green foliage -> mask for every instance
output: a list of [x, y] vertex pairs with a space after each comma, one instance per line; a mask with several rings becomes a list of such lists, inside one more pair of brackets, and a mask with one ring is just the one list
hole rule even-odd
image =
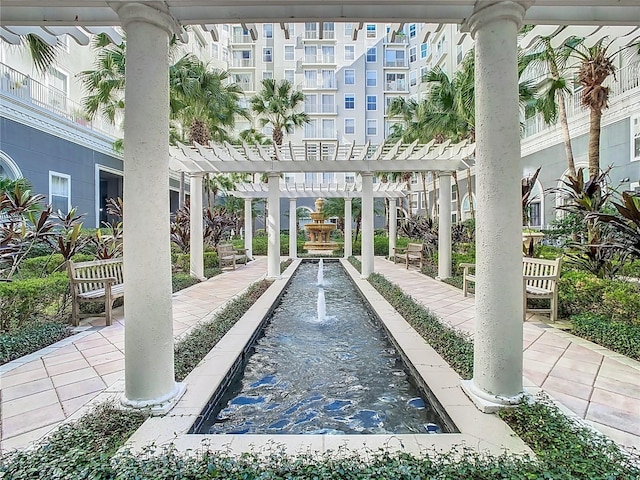
[[624, 276], [639, 278], [640, 280], [640, 260], [635, 260], [631, 262], [627, 262], [622, 266], [620, 270], [620, 274]]
[[468, 379], [472, 377], [473, 371], [473, 342], [467, 334], [455, 330], [445, 325], [434, 315], [395, 285], [378, 274], [374, 273], [369, 276], [369, 281], [374, 287], [449, 364], [461, 377]]
[[[252, 239], [252, 251], [253, 255], [266, 256], [268, 248], [268, 239], [266, 235], [256, 236]], [[289, 236], [286, 234], [280, 234], [280, 254], [283, 256], [289, 255]], [[298, 253], [304, 253], [304, 244], [307, 240], [303, 238], [297, 238], [297, 247]], [[244, 248], [244, 240], [234, 240], [233, 243], [236, 248]]]
[[564, 270], [559, 281], [559, 314], [566, 317], [588, 312], [604, 316], [612, 321], [616, 321], [640, 325], [640, 288], [637, 284], [625, 281], [602, 279], [593, 274], [577, 270]]
[[[24, 259], [18, 271], [18, 276], [23, 279], [30, 278], [38, 278], [46, 276], [56, 272], [62, 272], [66, 271], [65, 260], [61, 253], [54, 254], [38, 257]], [[82, 254], [76, 254], [72, 259], [76, 262], [90, 261], [95, 259], [92, 255]]]
[[66, 299], [69, 285], [66, 273], [55, 273], [46, 278], [36, 278], [6, 282], [0, 282], [0, 331], [12, 331], [21, 327], [36, 317], [61, 316], [66, 307]]
[[290, 258], [286, 260], [281, 262], [280, 263], [280, 271], [281, 273], [285, 271], [291, 264], [292, 263], [292, 259]]
[[352, 256], [348, 258], [348, 260], [354, 267], [359, 272], [361, 272], [361, 261], [356, 258]]
[[0, 333], [0, 365], [36, 351], [71, 335], [71, 332], [68, 326], [55, 322], [32, 322], [16, 330], [6, 333]]
[[586, 339], [636, 360], [640, 361], [640, 323], [632, 324], [621, 322], [610, 321], [608, 318], [590, 313], [586, 313], [579, 315], [571, 316], [572, 333], [578, 336]]
[[570, 419], [543, 397], [540, 402], [524, 403], [515, 408], [501, 410], [499, 414], [522, 439], [532, 448], [540, 463], [540, 469], [545, 475], [527, 478], [580, 479], [630, 479], [639, 477], [638, 459], [621, 451], [613, 442], [595, 431]]
[[110, 461], [115, 452], [142, 423], [146, 418], [144, 414], [131, 410], [122, 410], [111, 404], [102, 404], [75, 422], [63, 425], [57, 429], [42, 443], [33, 449], [5, 452], [0, 463], [0, 477], [15, 480], [66, 479], [108, 479], [115, 478], [116, 473], [110, 465]]
[[172, 276], [172, 290], [174, 293], [194, 285], [201, 282], [196, 278], [187, 273], [173, 273]]
[[[174, 268], [181, 271], [186, 273], [190, 272], [190, 253], [172, 253], [172, 264]], [[206, 250], [203, 254], [204, 268], [206, 269], [215, 269], [219, 267], [217, 255], [218, 254], [214, 251], [207, 252]]]
[[[374, 236], [374, 255], [377, 256], [385, 256], [385, 257], [389, 255], [389, 240], [387, 236]], [[353, 255], [361, 255], [361, 249], [362, 243], [361, 238], [359, 238], [353, 242], [352, 251]], [[397, 242], [397, 247], [406, 246], [409, 240], [401, 238]]]
[[186, 336], [175, 345], [174, 361], [176, 381], [182, 381], [191, 371], [244, 314], [271, 284], [269, 281], [263, 280], [251, 285], [246, 292], [230, 301], [211, 321], [197, 326]]
[[537, 258], [548, 259], [552, 260], [557, 258], [563, 255], [564, 251], [562, 248], [553, 246], [547, 245], [538, 244], [535, 248], [534, 257]]

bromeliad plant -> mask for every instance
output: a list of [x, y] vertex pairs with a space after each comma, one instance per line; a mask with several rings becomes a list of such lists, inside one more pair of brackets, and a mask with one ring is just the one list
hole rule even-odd
[[635, 258], [640, 259], [640, 196], [635, 196], [623, 191], [622, 196], [621, 203], [616, 202], [612, 202], [619, 215], [612, 215], [604, 213], [599, 213], [595, 217], [598, 221], [607, 223], [613, 230], [619, 233], [616, 245], [619, 249], [627, 252]]

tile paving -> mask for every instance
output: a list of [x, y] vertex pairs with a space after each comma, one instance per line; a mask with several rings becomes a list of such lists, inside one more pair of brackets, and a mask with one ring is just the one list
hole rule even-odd
[[[84, 323], [86, 330], [53, 346], [0, 367], [1, 383], [0, 408], [1, 412], [0, 449], [22, 448], [39, 439], [105, 392], [115, 391], [124, 374], [124, 318], [120, 307], [112, 326], [104, 327], [104, 319], [90, 319]], [[523, 349], [525, 385], [531, 390], [542, 389], [569, 410], [622, 445], [640, 447], [640, 363], [621, 356], [555, 328], [550, 328], [532, 315], [524, 325]], [[173, 295], [174, 333], [178, 338], [199, 322], [210, 318], [217, 309], [252, 283], [263, 277], [266, 271], [266, 258], [262, 257], [244, 266]], [[474, 330], [474, 296], [463, 298], [460, 290], [383, 259], [376, 257], [375, 270], [394, 282], [447, 323], [472, 334]]]

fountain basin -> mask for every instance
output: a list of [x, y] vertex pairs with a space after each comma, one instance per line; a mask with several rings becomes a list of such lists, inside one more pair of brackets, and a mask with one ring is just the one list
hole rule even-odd
[[418, 454], [426, 449], [449, 450], [464, 443], [468, 448], [500, 454], [505, 449], [513, 452], [530, 454], [531, 452], [506, 424], [494, 415], [480, 413], [462, 390], [460, 378], [448, 365], [375, 290], [347, 261], [340, 260], [353, 281], [382, 321], [392, 340], [402, 351], [412, 369], [428, 384], [431, 392], [461, 432], [437, 435], [424, 434], [320, 435], [253, 435], [209, 435], [188, 433], [215, 392], [231, 382], [250, 350], [249, 346], [287, 285], [292, 273], [300, 263], [298, 258], [293, 263], [190, 374], [184, 381], [188, 390], [174, 408], [163, 417], [151, 417], [130, 438], [125, 447], [139, 453], [152, 442], [159, 447], [170, 444], [180, 451], [199, 451], [204, 441], [210, 450], [220, 449], [232, 453], [251, 451], [267, 451], [276, 445], [286, 453], [292, 454], [309, 451], [357, 451], [381, 448]]

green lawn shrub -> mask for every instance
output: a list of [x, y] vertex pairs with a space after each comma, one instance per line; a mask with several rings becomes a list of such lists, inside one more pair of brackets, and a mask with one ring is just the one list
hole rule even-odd
[[71, 335], [71, 329], [66, 325], [56, 322], [32, 322], [10, 332], [0, 333], [0, 364], [3, 364], [39, 350]]
[[[374, 237], [374, 256], [382, 256], [386, 257], [389, 256], [389, 241], [388, 236], [379, 235]], [[352, 253], [355, 255], [361, 255], [361, 243], [362, 245], [361, 234], [358, 239], [353, 242]], [[398, 238], [396, 242], [396, 247], [405, 247], [410, 240], [405, 238]]]
[[568, 317], [585, 313], [592, 313], [608, 318], [612, 321], [640, 325], [640, 286], [635, 283], [618, 280], [603, 279], [587, 272], [576, 270], [564, 270], [559, 281], [559, 312], [561, 316]]
[[69, 283], [66, 273], [55, 273], [45, 278], [33, 278], [8, 282], [0, 282], [0, 331], [7, 332], [20, 328], [36, 318], [56, 317], [61, 318], [68, 310], [68, 291]]
[[[51, 255], [29, 258], [22, 261], [19, 268], [17, 277], [22, 279], [29, 278], [40, 278], [51, 274], [55, 272], [66, 272], [65, 260], [61, 254], [53, 254]], [[74, 261], [79, 262], [95, 260], [95, 256], [84, 254], [78, 254], [73, 257]]]
[[640, 258], [639, 260], [635, 260], [624, 264], [620, 271], [620, 275], [637, 278], [640, 279]]
[[[190, 272], [190, 254], [186, 254], [177, 252], [172, 252], [172, 265], [183, 272]], [[210, 252], [205, 251], [203, 254], [204, 268], [206, 269], [215, 268], [219, 267], [217, 255], [216, 251]]]
[[571, 316], [572, 333], [578, 336], [586, 339], [636, 360], [640, 361], [640, 324], [634, 324], [612, 321], [608, 318], [603, 316], [591, 313], [585, 313], [578, 315]]
[[182, 381], [191, 371], [206, 355], [267, 289], [271, 283], [265, 279], [251, 285], [245, 293], [233, 299], [210, 321], [197, 326], [185, 337], [176, 343], [174, 356], [175, 374], [176, 381]]
[[[257, 236], [252, 239], [252, 251], [253, 255], [266, 256], [268, 248], [268, 240], [267, 236]], [[285, 234], [280, 234], [280, 255], [289, 255], [289, 235]], [[306, 241], [306, 238], [297, 238], [297, 249], [299, 253], [305, 252], [303, 248]], [[236, 248], [244, 248], [244, 240], [234, 240], [233, 243]]]
[[534, 250], [534, 257], [552, 260], [556, 259], [564, 254], [564, 249], [560, 247], [556, 247], [548, 245], [538, 244]]
[[172, 274], [172, 292], [174, 293], [194, 285], [201, 282], [197, 278], [193, 277], [188, 273], [182, 273], [178, 272]]

